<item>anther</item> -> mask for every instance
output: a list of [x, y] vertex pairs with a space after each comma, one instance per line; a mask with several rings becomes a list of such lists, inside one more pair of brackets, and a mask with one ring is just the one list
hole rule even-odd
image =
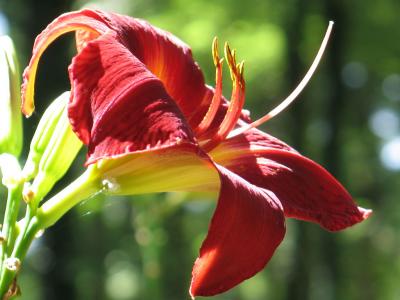
[[213, 58], [216, 69], [216, 84], [214, 94], [211, 100], [211, 102], [207, 112], [200, 123], [195, 130], [196, 137], [198, 137], [205, 133], [209, 128], [216, 115], [217, 112], [220, 106], [222, 95], [222, 68], [223, 58], [219, 58], [218, 47], [218, 40], [216, 36], [213, 41], [212, 48]]
[[26, 204], [30, 203], [32, 200], [33, 199], [35, 198], [35, 194], [33, 190], [29, 187], [25, 187], [23, 191], [23, 199]]
[[212, 44], [212, 54], [215, 67], [216, 65], [217, 67], [218, 63], [220, 63], [218, 48], [218, 38], [216, 37], [214, 37]]
[[324, 37], [320, 47], [309, 69], [306, 74], [296, 88], [291, 92], [289, 96], [285, 99], [278, 105], [268, 113], [259, 119], [251, 123], [231, 131], [227, 138], [231, 138], [238, 135], [243, 133], [249, 129], [257, 127], [271, 119], [277, 115], [290, 105], [297, 97], [302, 91], [309, 82], [317, 67], [319, 63], [326, 48], [332, 29], [334, 22], [330, 21]]

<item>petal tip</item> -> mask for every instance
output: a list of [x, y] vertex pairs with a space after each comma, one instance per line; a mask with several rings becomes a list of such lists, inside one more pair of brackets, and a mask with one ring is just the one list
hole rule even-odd
[[32, 114], [35, 109], [35, 107], [33, 106], [28, 106], [30, 107], [24, 106], [22, 106], [21, 111], [23, 115], [27, 118], [31, 117]]
[[194, 300], [195, 300], [195, 296], [196, 296], [195, 292], [193, 290], [193, 280], [192, 280], [189, 290], [189, 294], [191, 299]]
[[353, 226], [367, 219], [372, 215], [373, 211], [374, 210], [368, 209], [367, 209], [357, 206], [353, 211], [351, 214], [347, 215], [346, 219], [342, 220], [335, 220], [327, 218], [325, 221], [320, 224], [323, 228], [329, 231], [334, 232], [340, 231], [352, 226]]
[[361, 213], [362, 219], [362, 220], [366, 220], [367, 219], [373, 214], [373, 210], [371, 209], [366, 209], [361, 207], [357, 207], [360, 213]]
[[[189, 291], [190, 298], [193, 300], [198, 296], [209, 296], [211, 295], [202, 289], [202, 288], [197, 277], [197, 272], [193, 268], [191, 282], [190, 284]], [[196, 265], [196, 263], [201, 259], [198, 257], [195, 262], [195, 267]]]

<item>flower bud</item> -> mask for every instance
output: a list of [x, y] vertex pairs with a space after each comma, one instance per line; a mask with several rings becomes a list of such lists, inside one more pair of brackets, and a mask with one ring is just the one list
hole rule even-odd
[[7, 36], [0, 36], [0, 153], [9, 153], [18, 157], [21, 152], [23, 139], [22, 124], [20, 108], [21, 99], [20, 90], [20, 74], [15, 49], [12, 40]]
[[37, 174], [40, 161], [54, 133], [56, 126], [58, 123], [68, 101], [69, 96], [69, 92], [65, 92], [52, 102], [45, 111], [40, 120], [30, 144], [30, 150], [23, 171], [24, 176], [27, 181], [33, 179]]
[[70, 125], [67, 114], [66, 104], [69, 98], [69, 92], [65, 92], [54, 101], [46, 111], [41, 120], [36, 133], [32, 141], [31, 148], [27, 163], [24, 169], [24, 173], [27, 178], [35, 177], [32, 184], [24, 192], [25, 200], [29, 202], [33, 199], [40, 201], [51, 189], [54, 185], [67, 171], [75, 158], [81, 147], [82, 143], [73, 131]]

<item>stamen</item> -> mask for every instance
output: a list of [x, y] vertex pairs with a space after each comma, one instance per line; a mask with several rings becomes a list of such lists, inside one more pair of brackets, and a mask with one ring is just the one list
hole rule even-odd
[[304, 77], [299, 84], [287, 98], [285, 99], [277, 106], [264, 116], [250, 124], [238, 128], [232, 131], [228, 136], [228, 139], [238, 135], [243, 133], [249, 129], [257, 127], [271, 119], [277, 115], [290, 105], [297, 97], [302, 91], [309, 82], [319, 63], [326, 48], [332, 29], [334, 22], [330, 21], [325, 35], [318, 52], [312, 64]]
[[243, 74], [244, 72], [244, 62], [237, 64], [236, 61], [236, 55], [235, 51], [231, 51], [229, 46], [226, 42], [225, 47], [225, 55], [230, 71], [233, 83], [233, 87], [231, 99], [229, 106], [227, 110], [224, 118], [217, 132], [210, 141], [203, 145], [203, 149], [206, 151], [213, 149], [219, 142], [226, 138], [226, 137], [236, 124], [239, 118], [244, 104], [245, 96], [245, 83]]
[[205, 132], [209, 127], [214, 119], [220, 105], [222, 97], [222, 70], [223, 58], [219, 58], [218, 45], [218, 41], [217, 37], [215, 37], [212, 44], [212, 52], [214, 64], [216, 68], [216, 85], [213, 97], [209, 108], [206, 114], [201, 122], [195, 130], [196, 137]]

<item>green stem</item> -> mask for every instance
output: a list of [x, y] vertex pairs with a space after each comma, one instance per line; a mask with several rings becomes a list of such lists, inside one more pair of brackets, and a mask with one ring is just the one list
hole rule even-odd
[[[23, 238], [17, 240], [14, 250], [11, 257], [18, 258], [20, 262], [23, 260], [35, 236], [40, 229], [39, 223], [36, 217], [33, 217], [28, 224], [27, 228], [23, 237]], [[4, 297], [12, 283], [19, 270], [17, 267], [15, 271], [8, 268], [3, 267], [1, 275], [0, 286], [0, 293], [1, 297]], [[21, 235], [24, 234], [22, 230]]]
[[[23, 261], [29, 248], [37, 233], [41, 230], [51, 226], [61, 218], [64, 214], [81, 201], [86, 199], [102, 189], [97, 173], [93, 172], [94, 168], [88, 168], [82, 175], [60, 192], [46, 202], [38, 209], [35, 207], [27, 206], [26, 217], [18, 224], [22, 228], [13, 246], [12, 254], [8, 258], [17, 259], [19, 264]], [[12, 284], [14, 279], [18, 272], [18, 268], [12, 269], [6, 267], [3, 260], [3, 266], [0, 277], [0, 297], [4, 297]], [[15, 226], [16, 216], [9, 220], [14, 222], [7, 226], [11, 229], [5, 229], [9, 231], [13, 228], [18, 228]], [[22, 190], [15, 191], [15, 195], [21, 195]], [[15, 205], [9, 209], [15, 209]]]
[[95, 172], [89, 167], [81, 176], [56, 195], [47, 201], [38, 209], [37, 214], [38, 221], [42, 229], [49, 227], [59, 220], [63, 215], [80, 202], [88, 198], [101, 190], [101, 184]]
[[[37, 219], [33, 215], [33, 211], [30, 206], [27, 206], [25, 218], [23, 220], [24, 222], [21, 230], [14, 244], [12, 242], [12, 248], [8, 247], [8, 249], [13, 250], [11, 254], [7, 252], [7, 258], [17, 258], [19, 261], [21, 263], [26, 254], [29, 247], [39, 229]], [[18, 272], [18, 268], [14, 270], [7, 268], [3, 260], [2, 265], [0, 280], [0, 296], [3, 298], [8, 291], [14, 279]]]
[[3, 226], [2, 231], [2, 238], [4, 239], [1, 245], [0, 252], [1, 250], [0, 257], [0, 266], [2, 266], [5, 256], [9, 254], [11, 250], [16, 236], [15, 235], [16, 223], [21, 199], [23, 184], [17, 184], [9, 188], [7, 200]]

